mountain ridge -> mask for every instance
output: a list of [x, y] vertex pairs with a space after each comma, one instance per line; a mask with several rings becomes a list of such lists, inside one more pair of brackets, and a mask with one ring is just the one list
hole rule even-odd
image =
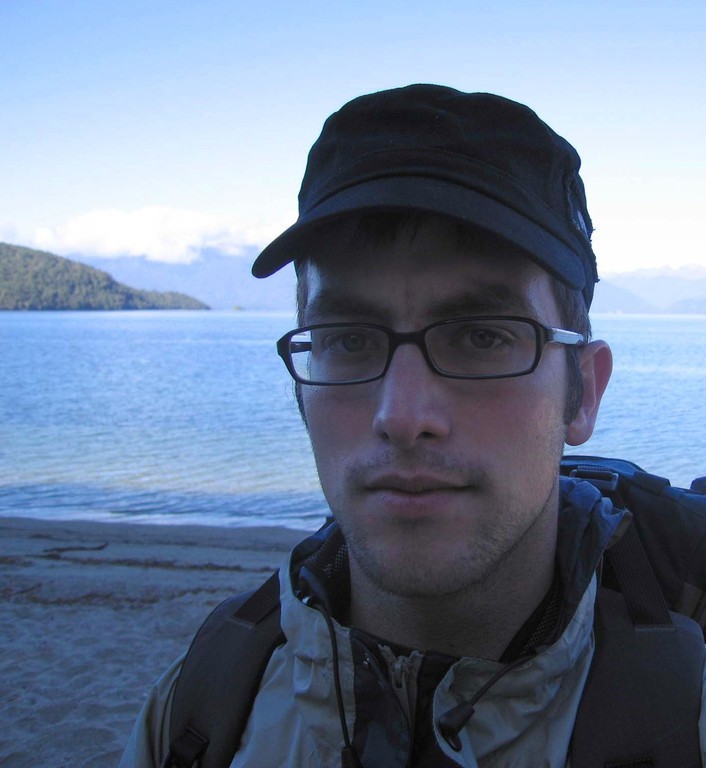
[[251, 246], [240, 255], [234, 256], [225, 254], [215, 249], [203, 249], [200, 258], [189, 263], [169, 263], [153, 261], [143, 257], [119, 257], [107, 258], [75, 254], [70, 256], [84, 263], [106, 269], [118, 279], [152, 290], [186, 290], [215, 309], [240, 309], [262, 311], [295, 311], [295, 279], [293, 267], [286, 267], [265, 280], [254, 278], [251, 273], [251, 266], [259, 250]]
[[[626, 273], [606, 273], [604, 283], [630, 292], [654, 307], [654, 312], [679, 313], [685, 311], [684, 307], [691, 307], [691, 312], [706, 313], [706, 266], [692, 264], [677, 268], [667, 266], [659, 268], [641, 269]], [[596, 290], [600, 289], [602, 283], [599, 283]]]
[[165, 292], [149, 291], [132, 288], [117, 281], [106, 272], [79, 262], [47, 252], [7, 243], [0, 243], [0, 310], [88, 310], [209, 309], [206, 304], [185, 294], [173, 291]]

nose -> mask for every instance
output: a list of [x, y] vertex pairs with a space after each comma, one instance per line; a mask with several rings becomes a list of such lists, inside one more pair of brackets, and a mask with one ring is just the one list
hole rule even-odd
[[449, 395], [447, 381], [429, 368], [420, 349], [413, 344], [403, 344], [396, 349], [386, 374], [379, 382], [373, 425], [373, 429], [376, 435], [402, 449], [412, 448], [421, 440], [442, 440], [448, 436], [451, 427], [448, 409]]

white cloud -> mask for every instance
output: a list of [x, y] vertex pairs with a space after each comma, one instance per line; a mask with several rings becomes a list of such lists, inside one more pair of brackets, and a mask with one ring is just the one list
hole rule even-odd
[[138, 210], [106, 209], [87, 212], [76, 216], [56, 227], [44, 227], [36, 230], [33, 243], [35, 247], [61, 254], [77, 254], [108, 257], [119, 256], [144, 256], [151, 260], [174, 263], [188, 263], [197, 259], [202, 249], [213, 248], [237, 256], [248, 246], [266, 244], [283, 230], [285, 226], [243, 226], [235, 217], [159, 206], [150, 206]]

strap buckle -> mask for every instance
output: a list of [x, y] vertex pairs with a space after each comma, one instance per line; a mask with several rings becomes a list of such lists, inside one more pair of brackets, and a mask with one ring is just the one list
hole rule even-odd
[[586, 480], [595, 486], [603, 495], [612, 496], [616, 494], [618, 490], [619, 480], [619, 474], [611, 469], [594, 465], [579, 465], [570, 471], [569, 476], [581, 480]]

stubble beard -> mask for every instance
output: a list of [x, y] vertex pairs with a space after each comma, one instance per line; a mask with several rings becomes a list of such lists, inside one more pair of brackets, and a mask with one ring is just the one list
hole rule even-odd
[[488, 588], [497, 580], [504, 567], [523, 546], [547, 516], [556, 513], [551, 507], [553, 493], [544, 504], [531, 512], [500, 521], [507, 511], [495, 510], [489, 514], [492, 523], [480, 526], [465, 538], [447, 542], [432, 542], [424, 526], [418, 526], [418, 531], [408, 530], [404, 532], [405, 541], [397, 540], [392, 547], [378, 541], [357, 528], [350, 526], [345, 518], [338, 518], [348, 547], [352, 573], [357, 570], [370, 586], [389, 595], [409, 599], [453, 597], [462, 593]]
[[[513, 496], [493, 487], [492, 481], [484, 471], [477, 469], [470, 471], [466, 468], [463, 476], [470, 488], [468, 492], [469, 518], [458, 521], [457, 535], [450, 535], [450, 522], [441, 527], [441, 537], [436, 526], [430, 521], [391, 523], [386, 536], [375, 535], [355, 514], [356, 492], [344, 493], [341, 499], [329, 499], [331, 509], [341, 528], [348, 547], [352, 576], [364, 579], [373, 589], [402, 598], [439, 598], [481, 588], [493, 580], [503, 566], [532, 535], [549, 514], [556, 516], [554, 486], [534, 509], [527, 509], [527, 499]], [[368, 467], [342, 469], [346, 474], [346, 488], [360, 488]], [[439, 469], [444, 460], [434, 460], [427, 457], [422, 466]], [[379, 467], [386, 462], [378, 460], [373, 466]]]

